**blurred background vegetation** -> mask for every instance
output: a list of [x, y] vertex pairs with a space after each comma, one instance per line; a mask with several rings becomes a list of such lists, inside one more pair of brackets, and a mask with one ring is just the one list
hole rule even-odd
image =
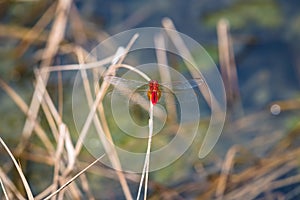
[[[300, 199], [299, 157], [300, 145], [299, 137], [300, 131], [299, 115], [300, 101], [299, 97], [300, 65], [300, 2], [296, 0], [246, 0], [229, 0], [225, 1], [211, 0], [140, 1], [132, 0], [125, 1], [117, 0], [108, 1], [88, 0], [84, 1], [74, 0], [71, 5], [64, 37], [60, 44], [62, 47], [55, 56], [51, 65], [78, 64], [77, 58], [71, 54], [68, 45], [76, 44], [89, 51], [101, 41], [109, 36], [132, 28], [153, 26], [159, 28], [164, 17], [172, 19], [178, 31], [188, 35], [204, 46], [219, 67], [217, 24], [221, 18], [227, 19], [230, 25], [230, 31], [238, 81], [237, 89], [239, 97], [229, 102], [226, 123], [222, 135], [214, 149], [207, 158], [200, 160], [197, 156], [197, 140], [184, 156], [167, 168], [150, 174], [150, 199], [212, 199], [222, 197], [226, 199]], [[43, 0], [29, 1], [0, 0], [0, 79], [11, 87], [29, 105], [33, 94], [35, 81], [35, 69], [39, 68], [42, 60], [41, 56], [46, 46], [52, 27], [58, 1]], [[0, 136], [13, 151], [18, 146], [26, 116], [9, 96], [1, 83], [0, 98]], [[39, 141], [36, 136], [32, 136], [29, 147], [25, 149], [25, 154], [18, 158], [35, 196], [43, 191], [52, 181], [53, 166], [32, 159], [39, 151]], [[98, 166], [99, 169], [87, 174], [91, 189], [95, 199], [125, 199], [115, 173], [103, 166]], [[71, 95], [75, 73], [69, 72], [63, 75], [64, 91], [64, 110], [63, 121], [72, 124]], [[0, 166], [20, 191], [24, 192], [10, 160], [1, 146]], [[54, 103], [58, 103], [57, 74], [50, 76], [47, 87], [51, 93]], [[129, 185], [134, 195], [138, 184], [137, 177], [129, 177]], [[47, 133], [51, 132], [44, 117], [40, 111], [38, 120]], [[89, 163], [93, 160], [87, 153], [83, 153], [82, 160]], [[89, 196], [83, 192], [82, 198]], [[70, 132], [75, 132], [70, 125]], [[28, 35], [29, 30], [35, 31]], [[74, 139], [78, 136], [73, 134]]]

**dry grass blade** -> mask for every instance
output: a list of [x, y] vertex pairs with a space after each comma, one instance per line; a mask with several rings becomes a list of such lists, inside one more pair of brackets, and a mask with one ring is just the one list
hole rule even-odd
[[[106, 136], [111, 143], [112, 144], [114, 144], [113, 140], [111, 136], [111, 134], [109, 130], [105, 115], [104, 110], [103, 103], [99, 104], [98, 109], [99, 114], [102, 124], [104, 132]], [[126, 178], [125, 178], [124, 174], [121, 170], [117, 170], [116, 173], [118, 177], [125, 195], [127, 199], [131, 199], [132, 198], [131, 195]], [[114, 164], [117, 168], [121, 168], [121, 165], [119, 160], [118, 155], [117, 153], [112, 154], [115, 155], [116, 159], [116, 164]]]
[[56, 11], [56, 17], [54, 21], [53, 26], [50, 33], [48, 42], [47, 42], [45, 50], [43, 54], [43, 60], [41, 64], [42, 67], [47, 66], [49, 66], [51, 62], [53, 57], [56, 53], [59, 47], [60, 42], [63, 40], [66, 27], [68, 14], [71, 6], [72, 2], [71, 0], [59, 0]]
[[[156, 51], [156, 55], [158, 64], [165, 66], [168, 66], [168, 62], [166, 53], [165, 48], [166, 50], [164, 36], [161, 34], [155, 36], [154, 41]], [[175, 102], [175, 98], [171, 95], [166, 95], [166, 102], [170, 102], [170, 103], [166, 103], [166, 108], [168, 112], [168, 119], [169, 117], [171, 122], [175, 122], [177, 118], [177, 113], [175, 107], [171, 106], [172, 104], [171, 102]], [[162, 82], [171, 82], [171, 78], [170, 71], [167, 69], [169, 68], [161, 68], [160, 66], [159, 71]], [[171, 86], [170, 88], [172, 91], [172, 85], [169, 86]]]
[[[43, 59], [41, 63], [41, 67], [50, 66], [52, 59], [55, 55], [58, 49], [58, 47], [63, 38], [67, 20], [68, 12], [71, 4], [71, 0], [60, 0], [57, 7], [57, 16], [53, 24], [50, 34], [48, 42], [47, 42], [45, 50], [42, 57]], [[40, 106], [40, 100], [43, 96], [45, 91], [43, 86], [43, 90], [39, 90], [40, 85], [47, 83], [49, 77], [48, 73], [41, 73], [42, 78], [38, 80], [36, 86], [29, 109], [29, 112], [32, 118], [27, 118], [22, 132], [22, 139], [18, 146], [18, 150], [17, 154], [21, 154], [27, 143], [30, 136], [31, 136], [34, 126], [34, 122], [37, 116]]]
[[219, 57], [222, 74], [222, 76], [226, 89], [226, 95], [228, 103], [232, 108], [233, 104], [236, 107], [238, 107], [234, 110], [241, 112], [242, 112], [242, 108], [240, 95], [238, 86], [238, 82], [236, 66], [232, 48], [232, 44], [231, 37], [229, 31], [229, 23], [226, 19], [221, 19], [218, 23], [217, 29], [219, 46], [218, 44], [219, 50]]
[[[102, 143], [105, 148], [106, 151], [112, 164], [116, 170], [116, 172], [118, 176], [123, 190], [126, 197], [126, 199], [132, 199], [132, 197], [125, 177], [123, 173], [122, 172], [122, 168], [119, 160], [118, 155], [114, 147], [112, 138], [109, 132], [106, 132], [105, 135], [109, 137], [106, 138], [110, 141], [106, 142], [108, 141], [104, 138], [104, 131], [99, 119], [97, 115], [95, 115], [93, 119], [96, 128]], [[85, 70], [80, 70], [83, 81], [85, 91], [89, 106], [91, 108], [93, 104], [91, 90], [88, 80], [87, 75]], [[79, 48], [77, 52], [78, 59], [80, 64], [81, 64], [85, 63], [84, 62], [82, 53]]]
[[[56, 126], [60, 127], [59, 128], [59, 133], [56, 138], [58, 142], [58, 145], [55, 158], [56, 157], [54, 166], [54, 170], [53, 185], [52, 189], [55, 190], [58, 184], [59, 178], [59, 172], [61, 171], [63, 172], [61, 177], [62, 181], [73, 169], [75, 162], [76, 156], [73, 145], [70, 138], [70, 134], [66, 125], [62, 122], [62, 118], [51, 99], [44, 85], [41, 81], [41, 84], [36, 88], [45, 91], [44, 98], [39, 100], [43, 103], [42, 104], [43, 108], [47, 117], [49, 124], [52, 124], [52, 129], [56, 131]], [[76, 186], [77, 185], [71, 185], [72, 190], [68, 191], [73, 198], [79, 197], [80, 195]], [[61, 160], [64, 150], [64, 146], [67, 153], [68, 163], [67, 167], [64, 166]], [[36, 79], [40, 81], [42, 77], [37, 71], [36, 75]], [[61, 199], [63, 196], [63, 192], [60, 195]]]
[[[41, 99], [42, 103], [43, 106], [44, 104], [44, 100], [46, 103], [45, 107], [48, 108], [49, 106], [49, 111], [45, 112], [46, 115], [49, 123], [53, 123], [52, 116], [54, 117], [55, 123], [53, 129], [56, 129], [56, 124], [59, 128], [59, 138], [57, 138], [58, 142], [58, 147], [57, 147], [54, 171], [54, 176], [53, 181], [54, 185], [53, 190], [55, 190], [58, 183], [59, 177], [59, 172], [62, 168], [61, 163], [61, 157], [63, 153], [64, 149], [64, 145], [67, 152], [68, 164], [62, 175], [62, 178], [65, 178], [72, 170], [74, 166], [75, 162], [76, 156], [73, 145], [70, 138], [70, 134], [66, 125], [62, 122], [62, 118], [56, 108], [42, 82], [39, 86], [40, 86], [39, 90], [45, 90], [44, 99]], [[79, 196], [77, 188], [71, 191], [73, 197]], [[37, 80], [39, 80], [43, 77], [38, 73], [37, 74]], [[71, 186], [74, 187], [76, 186]]]
[[[30, 30], [30, 29], [18, 26], [6, 25], [0, 24], [0, 36], [4, 37], [8, 37], [13, 38], [23, 39], [24, 35], [26, 35]], [[44, 42], [47, 40], [47, 36], [46, 34], [42, 34], [39, 36], [33, 34], [29, 36], [26, 39], [32, 43], [39, 43]]]
[[[212, 85], [204, 84], [199, 84], [198, 87], [206, 102], [210, 108], [212, 113], [211, 117], [216, 125], [209, 126], [207, 133], [204, 137], [203, 142], [200, 148], [198, 156], [202, 158], [208, 154], [212, 149], [221, 133], [221, 130], [225, 121], [226, 107], [223, 103], [221, 97], [219, 102], [216, 98], [216, 91], [211, 90], [213, 89]], [[167, 34], [176, 48], [180, 55], [186, 59], [183, 60], [187, 68], [194, 79], [198, 79], [201, 78], [205, 82], [204, 77], [202, 73], [198, 68], [196, 63], [185, 43], [178, 32], [177, 32], [173, 23], [169, 18], [165, 18], [162, 22]], [[220, 130], [212, 130], [215, 128]], [[213, 142], [207, 142], [209, 141], [215, 141]]]
[[39, 149], [37, 149], [33, 146], [32, 145], [32, 150], [35, 150], [35, 153], [31, 153], [25, 152], [22, 154], [22, 158], [26, 160], [31, 161], [38, 163], [47, 165], [52, 166], [53, 166], [55, 161], [54, 160], [54, 156], [50, 155], [52, 156], [46, 155], [50, 153], [46, 152], [48, 151], [42, 152], [40, 154]]
[[71, 172], [75, 164], [76, 158], [75, 150], [71, 140], [70, 133], [67, 126], [63, 123], [60, 126], [61, 130], [66, 132], [65, 141], [65, 148], [67, 152], [68, 162], [67, 168], [64, 173], [64, 174], [62, 175], [67, 176], [69, 172]]
[[223, 199], [223, 195], [225, 191], [228, 178], [228, 177], [230, 173], [231, 168], [233, 167], [235, 154], [237, 153], [239, 147], [235, 146], [228, 151], [226, 156], [225, 161], [222, 168], [221, 173], [217, 187], [216, 192], [216, 196], [219, 200]]
[[39, 194], [36, 196], [35, 195], [35, 200], [44, 200], [45, 197], [50, 194], [53, 189], [54, 185], [52, 185], [48, 187]]
[[284, 152], [292, 146], [295, 141], [296, 140], [294, 139], [299, 137], [300, 125], [300, 121], [298, 121], [295, 125], [286, 136], [287, 137], [281, 138], [281, 139], [277, 145], [275, 147], [272, 152], [272, 155], [276, 155], [281, 152]]
[[3, 192], [6, 200], [9, 200], [8, 195], [5, 188], [1, 178], [0, 179], [0, 184]]
[[23, 173], [21, 168], [18, 164], [13, 155], [5, 143], [0, 136], [0, 142], [8, 153], [14, 164], [20, 176], [22, 181], [25, 188], [28, 199], [33, 200], [34, 200], [33, 195], [30, 188], [28, 183]]
[[81, 64], [83, 65], [73, 64], [68, 65], [54, 66], [46, 67], [41, 70], [41, 73], [44, 73], [58, 71], [68, 71], [84, 69], [100, 68], [104, 71], [105, 70], [102, 66], [106, 64], [110, 63], [113, 58], [113, 56], [111, 56], [99, 61], [91, 63]]
[[[79, 137], [75, 148], [76, 154], [78, 154], [82, 147], [83, 141], [87, 133], [91, 123], [93, 119], [96, 112], [97, 108], [99, 104], [102, 100], [109, 86], [109, 83], [105, 82], [104, 82], [101, 87], [98, 94], [97, 94], [93, 104], [91, 108], [87, 118], [85, 122]], [[138, 35], [134, 35], [132, 39], [130, 41], [128, 45], [127, 49], [130, 48], [134, 41], [137, 39]], [[108, 74], [114, 74], [116, 69], [115, 69], [117, 65], [113, 65], [114, 67], [108, 69]], [[124, 55], [119, 59], [122, 60], [123, 60], [126, 53], [124, 53]]]
[[45, 198], [44, 200], [45, 200], [49, 199], [57, 194], [71, 183], [82, 174], [86, 171], [92, 166], [98, 162], [98, 161], [104, 157], [104, 155], [103, 155], [97, 159], [92, 163], [85, 168], [74, 176], [74, 177], [61, 186], [60, 188], [50, 195]]
[[54, 137], [57, 142], [58, 142], [59, 134], [59, 132], [54, 119], [49, 108], [49, 105], [44, 101], [43, 100], [41, 104], [43, 112], [45, 116], [49, 126], [51, 130], [51, 133]]
[[40, 102], [45, 102], [51, 114], [52, 115], [55, 122], [58, 126], [62, 124], [63, 123], [62, 118], [55, 106], [49, 94], [46, 89], [46, 87], [42, 82], [42, 74], [41, 74], [37, 71], [36, 75], [36, 79], [39, 81], [41, 81], [41, 84], [37, 86], [36, 85], [36, 90], [39, 91], [44, 91], [44, 97], [39, 97]]
[[241, 187], [237, 190], [235, 192], [231, 193], [228, 195], [226, 195], [224, 199], [244, 199], [242, 198], [249, 199], [254, 199], [261, 193], [267, 190], [266, 185], [268, 185], [273, 181], [282, 176], [291, 170], [294, 167], [287, 164], [288, 165], [284, 165], [273, 171], [268, 174], [264, 174], [263, 178], [258, 179], [248, 184], [243, 187]]
[[0, 169], [0, 176], [4, 184], [8, 190], [7, 191], [10, 197], [13, 197], [14, 196], [21, 200], [25, 200], [25, 199], [22, 195], [17, 189], [13, 182], [11, 181], [7, 175], [7, 173], [5, 173], [2, 169], [1, 167]]
[[[27, 115], [27, 118], [32, 118], [32, 117], [28, 111], [29, 109], [28, 107], [22, 98], [8, 85], [1, 79], [0, 80], [0, 87], [7, 93], [20, 109], [23, 113]], [[48, 150], [48, 152], [52, 153], [54, 152], [54, 148], [48, 137], [45, 132], [39, 124], [40, 123], [36, 122], [35, 123], [34, 129], [38, 136], [41, 140], [45, 146]]]
[[[164, 29], [165, 27], [166, 32], [175, 46], [180, 55], [185, 57], [184, 61], [193, 78], [199, 78], [199, 74], [200, 74], [200, 78], [204, 78], [200, 71], [196, 69], [193, 67], [196, 63], [180, 35], [176, 32], [175, 33], [176, 29], [171, 19], [167, 18], [164, 18], [162, 22]], [[219, 105], [213, 94], [209, 91], [209, 86], [205, 84], [202, 84], [198, 86], [205, 99], [207, 103], [211, 108], [212, 105]], [[171, 32], [169, 30], [175, 30]], [[186, 61], [188, 60], [189, 62]], [[221, 109], [216, 109], [219, 110]]]
[[17, 52], [19, 57], [23, 55], [30, 46], [32, 42], [38, 39], [41, 34], [44, 30], [44, 29], [50, 22], [53, 18], [54, 17], [53, 14], [55, 10], [56, 4], [56, 2], [54, 2], [47, 10], [43, 15], [38, 21], [33, 28], [28, 31], [25, 35], [24, 34], [20, 43], [16, 48], [16, 52]]
[[[63, 200], [67, 198], [77, 199], [81, 199], [82, 195], [77, 183], [74, 181], [72, 182], [68, 185], [69, 189], [67, 190], [62, 190], [58, 193], [58, 197], [57, 198], [53, 197], [52, 198], [54, 199]], [[67, 178], [65, 177], [64, 177], [60, 179], [60, 183], [61, 185], [66, 182]]]
[[272, 189], [272, 184], [277, 182], [275, 180], [287, 173], [297, 168], [299, 166], [295, 160], [299, 157], [300, 153], [300, 149], [296, 149], [290, 152], [282, 154], [277, 154], [267, 159], [260, 160], [260, 167], [254, 166], [248, 169], [241, 173], [231, 177], [231, 187], [235, 189], [233, 189], [224, 195], [224, 199], [243, 199], [245, 198], [250, 199], [254, 199], [258, 195], [271, 189]]
[[300, 175], [298, 174], [299, 175], [292, 176], [281, 180], [275, 181], [266, 186], [267, 189], [271, 190], [278, 189], [278, 188], [285, 187], [289, 185], [300, 183]]
[[64, 143], [65, 139], [66, 131], [62, 131], [62, 128], [60, 128], [60, 132], [58, 140], [58, 142], [56, 150], [55, 158], [54, 169], [53, 182], [53, 186], [52, 190], [53, 192], [57, 189], [59, 178], [59, 174], [61, 161], [61, 157], [63, 153], [64, 148]]

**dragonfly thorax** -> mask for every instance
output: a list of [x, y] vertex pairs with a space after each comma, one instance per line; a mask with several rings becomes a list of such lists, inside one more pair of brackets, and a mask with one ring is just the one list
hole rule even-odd
[[160, 86], [156, 80], [150, 80], [148, 86], [149, 84], [149, 89], [147, 93], [147, 95], [149, 99], [152, 103], [154, 105], [158, 102], [161, 96], [161, 91], [159, 87], [160, 87]]

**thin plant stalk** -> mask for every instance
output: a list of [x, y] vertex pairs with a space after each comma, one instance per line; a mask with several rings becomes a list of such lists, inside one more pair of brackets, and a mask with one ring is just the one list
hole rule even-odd
[[[7, 84], [1, 79], [0, 80], [0, 86], [8, 95], [15, 103], [19, 108], [27, 117], [27, 118], [31, 118], [32, 117], [28, 111], [29, 109], [27, 105], [23, 99]], [[34, 130], [43, 143], [47, 149], [49, 153], [53, 153], [54, 152], [54, 148], [51, 142], [45, 132], [37, 121], [35, 121], [35, 125]]]
[[[121, 165], [116, 151], [114, 148], [114, 144], [111, 136], [110, 133], [108, 138], [107, 136], [107, 138], [112, 145], [109, 143], [106, 144], [106, 140], [103, 137], [103, 135], [99, 135], [104, 147], [106, 146], [108, 147], [104, 149], [108, 152], [112, 153], [108, 153], [109, 158], [112, 164], [115, 168], [117, 168], [116, 172], [118, 177], [119, 177], [120, 183], [122, 187], [124, 193], [126, 197], [126, 199], [132, 199], [132, 194], [131, 196], [130, 190], [125, 177], [121, 170]], [[88, 103], [90, 107], [91, 107], [93, 103], [92, 99], [91, 88], [87, 78], [87, 75], [86, 70], [80, 70], [85, 90]], [[104, 132], [102, 125], [97, 115], [95, 115], [94, 118], [94, 122], [96, 127], [99, 134], [103, 132]], [[79, 50], [77, 53], [78, 59], [81, 65], [82, 64], [84, 63], [82, 52]]]
[[[159, 65], [168, 66], [168, 61], [166, 51], [163, 49], [166, 49], [164, 36], [163, 34], [159, 34], [155, 36], [154, 41], [156, 52], [157, 61]], [[166, 95], [165, 99], [166, 105], [167, 112], [169, 113], [168, 116], [169, 117], [171, 122], [175, 122], [177, 117], [177, 115], [175, 107], [171, 106], [172, 105], [171, 102], [175, 102], [175, 100], [174, 96], [170, 95]], [[171, 82], [171, 75], [169, 69], [170, 68], [163, 68], [159, 67], [159, 71], [161, 80], [164, 82]], [[168, 89], [171, 89], [172, 91], [172, 86]]]
[[[42, 57], [41, 68], [50, 65], [52, 61], [52, 59], [58, 51], [60, 42], [63, 40], [66, 26], [67, 24], [67, 18], [70, 6], [72, 2], [71, 0], [66, 1], [60, 0], [58, 3], [56, 11], [57, 11], [57, 16], [54, 21], [45, 50]], [[37, 81], [36, 87], [29, 107], [29, 111], [31, 114], [32, 118], [27, 118], [24, 126], [22, 132], [22, 139], [18, 146], [17, 155], [21, 154], [25, 148], [34, 128], [35, 121], [37, 117], [38, 112], [40, 108], [40, 97], [44, 96], [45, 90], [39, 91], [39, 85], [47, 83], [49, 77], [49, 73], [44, 73], [46, 74], [42, 74], [42, 78]]]
[[229, 107], [233, 108], [237, 115], [243, 115], [243, 109], [238, 85], [237, 70], [233, 50], [232, 38], [230, 34], [230, 25], [227, 19], [221, 19], [218, 23], [217, 28], [218, 40], [219, 46], [218, 44], [219, 53], [220, 67], [226, 91], [227, 102], [228, 102]]
[[4, 195], [6, 199], [7, 200], [9, 200], [8, 195], [5, 188], [1, 178], [0, 177], [0, 181], [1, 187], [3, 191]]
[[149, 171], [150, 157], [150, 153], [152, 140], [153, 130], [153, 105], [154, 104], [150, 103], [150, 111], [149, 128], [149, 133], [148, 144], [146, 156], [147, 160], [146, 161], [147, 165], [146, 166], [146, 170], [145, 174], [146, 172], [145, 185], [145, 189], [144, 200], [146, 200], [148, 187], [148, 179]]
[[16, 186], [14, 184], [9, 178], [7, 172], [5, 171], [0, 167], [0, 177], [3, 183], [7, 189], [7, 192], [9, 192], [9, 196], [15, 196], [17, 199], [22, 200], [26, 200], [18, 190]]
[[[93, 119], [96, 112], [97, 108], [99, 104], [103, 99], [106, 92], [110, 84], [108, 82], [104, 82], [101, 87], [98, 94], [97, 93], [96, 98], [94, 101], [87, 118], [80, 133], [80, 135], [79, 137], [75, 148], [76, 154], [79, 154], [79, 152], [81, 149], [83, 144], [82, 143], [87, 133], [91, 123]], [[117, 64], [118, 65], [111, 65], [108, 70], [107, 73], [108, 74], [114, 75], [115, 71], [118, 67], [117, 66], [122, 63], [119, 63], [119, 62], [124, 60], [124, 57], [122, 56]], [[127, 47], [125, 52], [128, 52], [129, 49], [138, 37], [138, 34], [137, 34], [133, 36]], [[125, 53], [124, 56], [126, 55]]]
[[27, 51], [31, 44], [33, 42], [36, 40], [42, 35], [43, 31], [45, 31], [45, 27], [53, 20], [54, 16], [53, 14], [57, 5], [57, 2], [53, 2], [52, 4], [46, 11], [32, 28], [22, 37], [21, 41], [17, 47], [16, 48], [16, 52], [17, 52], [19, 57], [23, 56], [23, 54]]
[[137, 200], [139, 199], [141, 192], [142, 184], [144, 180], [144, 176], [145, 177], [144, 194], [144, 200], [146, 200], [147, 195], [148, 183], [149, 168], [150, 158], [150, 153], [152, 140], [153, 130], [153, 105], [150, 101], [149, 118], [149, 133], [147, 149], [146, 154], [145, 160], [144, 164], [141, 178], [138, 191]]
[[9, 155], [13, 162], [20, 176], [26, 191], [27, 196], [29, 200], [34, 200], [34, 198], [29, 185], [23, 173], [21, 168], [17, 162], [15, 158], [11, 152], [10, 150], [0, 136], [0, 142], [3, 146]]
[[[186, 65], [186, 66], [193, 78], [202, 78], [204, 81], [204, 77], [201, 72], [193, 67], [192, 68], [193, 64], [195, 67], [196, 63], [192, 55], [183, 40], [180, 36], [176, 31], [176, 29], [171, 19], [167, 18], [164, 18], [162, 22], [163, 27], [165, 28], [166, 32], [170, 39], [173, 43], [175, 47], [181, 55], [183, 55], [186, 59], [183, 60]], [[216, 110], [221, 110], [220, 106], [215, 96], [210, 90], [209, 86], [206, 84], [201, 84], [198, 86], [205, 100], [211, 109], [212, 105], [216, 105]], [[189, 60], [191, 62], [186, 62]], [[170, 31], [170, 30], [174, 30], [175, 31]]]
[[233, 167], [234, 163], [234, 159], [239, 150], [239, 147], [237, 146], [233, 146], [227, 153], [225, 160], [223, 164], [220, 176], [216, 189], [216, 197], [218, 200], [222, 200], [224, 197], [224, 195], [226, 188], [230, 172]]
[[68, 181], [64, 184], [57, 190], [53, 193], [44, 199], [45, 200], [49, 199], [57, 194], [71, 183], [82, 174], [86, 171], [92, 166], [98, 162], [99, 160], [103, 158], [105, 154], [104, 154], [89, 165], [81, 171], [78, 173]]

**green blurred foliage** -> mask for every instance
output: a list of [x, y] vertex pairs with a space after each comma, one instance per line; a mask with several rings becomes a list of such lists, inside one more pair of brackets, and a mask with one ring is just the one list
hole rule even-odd
[[217, 23], [219, 19], [224, 18], [228, 19], [233, 29], [239, 29], [244, 28], [250, 25], [254, 24], [261, 27], [270, 28], [275, 28], [280, 26], [283, 22], [283, 18], [282, 13], [278, 4], [273, 0], [266, 0], [262, 1], [258, 0], [246, 1], [239, 0], [234, 3], [229, 7], [225, 7], [215, 12], [211, 12], [206, 16], [204, 18], [204, 22], [208, 27], [215, 28]]

